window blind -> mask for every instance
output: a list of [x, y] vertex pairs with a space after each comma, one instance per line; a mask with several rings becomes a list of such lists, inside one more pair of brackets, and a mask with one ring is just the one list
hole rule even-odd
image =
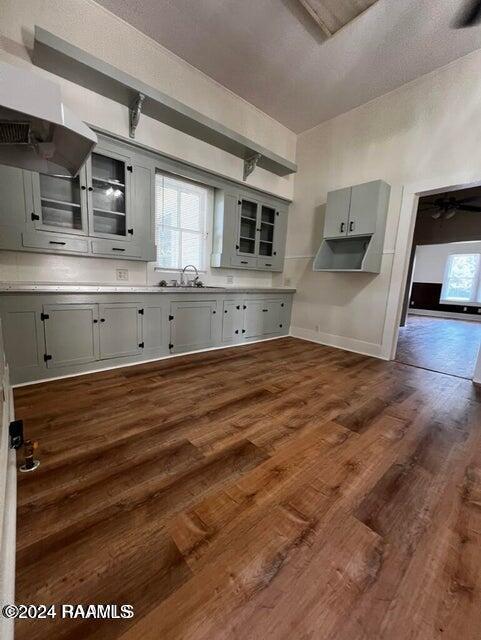
[[168, 270], [179, 270], [188, 264], [193, 264], [200, 272], [206, 269], [206, 229], [207, 209], [211, 201], [212, 189], [189, 181], [163, 174], [157, 172], [155, 183], [155, 219], [157, 254], [157, 267]]

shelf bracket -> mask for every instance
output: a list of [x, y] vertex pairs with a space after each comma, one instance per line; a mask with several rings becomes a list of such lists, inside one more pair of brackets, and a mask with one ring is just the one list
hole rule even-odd
[[141, 113], [142, 107], [145, 97], [145, 95], [139, 92], [133, 104], [129, 109], [129, 134], [130, 138], [135, 138], [135, 132], [137, 127], [140, 120]]
[[245, 181], [249, 175], [253, 172], [262, 156], [260, 153], [255, 153], [244, 160], [244, 164], [243, 179]]

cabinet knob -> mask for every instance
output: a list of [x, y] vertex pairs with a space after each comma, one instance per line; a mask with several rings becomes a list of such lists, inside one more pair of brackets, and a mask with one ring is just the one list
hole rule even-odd
[[82, 188], [80, 189], [85, 191], [86, 190], [86, 186], [84, 185], [83, 185], [80, 187]]
[[105, 318], [101, 318], [100, 321], [102, 323], [106, 322], [105, 321]]
[[98, 321], [99, 320], [95, 319], [93, 321], [94, 324], [98, 323]]
[[89, 192], [92, 192], [93, 191], [93, 187], [91, 186], [89, 186], [88, 189]]

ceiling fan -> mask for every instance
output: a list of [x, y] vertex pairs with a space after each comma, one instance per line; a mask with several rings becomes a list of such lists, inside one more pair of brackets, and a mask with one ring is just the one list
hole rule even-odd
[[454, 197], [441, 197], [431, 202], [426, 203], [422, 205], [422, 211], [429, 213], [434, 220], [440, 220], [438, 219], [448, 220], [454, 217], [459, 211], [463, 211], [481, 213], [481, 206], [468, 203], [474, 200], [479, 200], [479, 196], [472, 198], [458, 200]]
[[455, 28], [464, 28], [473, 26], [481, 22], [481, 0], [465, 0], [465, 4], [464, 8], [459, 15], [456, 20], [455, 25], [454, 23]]

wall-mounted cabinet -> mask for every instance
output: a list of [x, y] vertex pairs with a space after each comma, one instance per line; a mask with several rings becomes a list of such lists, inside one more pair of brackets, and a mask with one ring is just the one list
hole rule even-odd
[[287, 224], [287, 205], [280, 201], [259, 198], [256, 194], [229, 192], [219, 189], [216, 194], [215, 203], [213, 250], [210, 266], [219, 267], [273, 271], [283, 271]]
[[155, 260], [154, 228], [155, 212], [154, 182], [155, 164], [151, 158], [115, 140], [99, 136], [99, 143], [77, 176], [47, 175], [0, 166], [0, 185], [3, 199], [0, 222], [0, 248], [4, 249], [69, 254], [95, 255], [134, 260]]
[[313, 271], [338, 271], [379, 273], [381, 266], [384, 238], [390, 191], [390, 185], [380, 180], [333, 191], [328, 194], [322, 242], [313, 264]]

